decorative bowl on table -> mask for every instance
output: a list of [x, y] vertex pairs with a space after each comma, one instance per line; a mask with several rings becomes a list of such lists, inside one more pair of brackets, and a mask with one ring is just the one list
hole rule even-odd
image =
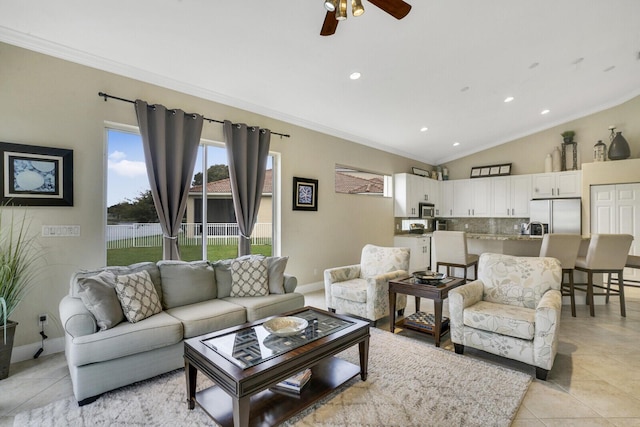
[[443, 273], [440, 273], [428, 270], [423, 271], [417, 271], [413, 272], [413, 276], [416, 282], [423, 284], [437, 284], [447, 276]]
[[288, 316], [290, 317], [277, 317], [269, 320], [264, 323], [263, 326], [268, 332], [277, 336], [283, 337], [295, 335], [305, 330], [308, 325], [308, 321], [298, 317]]

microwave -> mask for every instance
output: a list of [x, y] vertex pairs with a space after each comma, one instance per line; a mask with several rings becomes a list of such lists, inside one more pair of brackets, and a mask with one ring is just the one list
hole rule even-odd
[[420, 218], [427, 219], [433, 219], [435, 216], [435, 205], [430, 203], [420, 203], [419, 206], [419, 212]]

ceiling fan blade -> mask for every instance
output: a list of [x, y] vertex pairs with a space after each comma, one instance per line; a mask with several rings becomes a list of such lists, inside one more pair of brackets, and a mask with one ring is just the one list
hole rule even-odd
[[394, 17], [399, 20], [405, 17], [409, 13], [411, 9], [411, 5], [401, 0], [370, 0], [368, 1]]
[[328, 11], [325, 17], [320, 34], [322, 36], [326, 36], [333, 35], [337, 29], [338, 21], [335, 16], [335, 11], [333, 12]]

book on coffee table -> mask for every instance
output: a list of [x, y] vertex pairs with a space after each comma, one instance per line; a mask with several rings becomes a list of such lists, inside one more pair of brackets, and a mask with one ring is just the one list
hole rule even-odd
[[300, 393], [301, 390], [311, 377], [311, 369], [308, 368], [291, 377], [288, 378], [272, 387], [272, 389], [277, 390], [292, 392]]

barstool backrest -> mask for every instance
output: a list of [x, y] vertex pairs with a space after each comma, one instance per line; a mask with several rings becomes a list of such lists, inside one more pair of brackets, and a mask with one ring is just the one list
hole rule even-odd
[[544, 235], [540, 252], [540, 257], [552, 257], [559, 260], [563, 269], [574, 269], [582, 237], [577, 234], [552, 233]]
[[586, 268], [593, 270], [622, 270], [625, 266], [630, 248], [633, 240], [633, 236], [628, 234], [592, 234], [586, 257]]
[[466, 233], [461, 231], [434, 231], [433, 234], [436, 262], [444, 262], [454, 264], [466, 265], [467, 261], [467, 244]]

